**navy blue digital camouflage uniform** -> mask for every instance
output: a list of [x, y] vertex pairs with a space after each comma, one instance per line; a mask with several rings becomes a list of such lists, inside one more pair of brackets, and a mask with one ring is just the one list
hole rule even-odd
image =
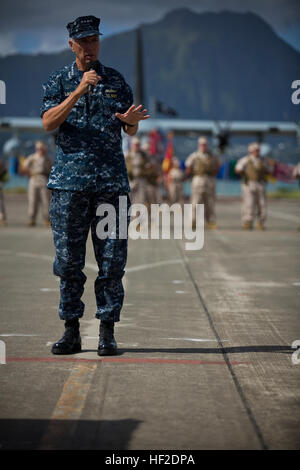
[[[52, 190], [50, 209], [50, 217], [56, 251], [54, 266], [54, 274], [60, 277], [60, 296], [59, 315], [61, 319], [67, 320], [83, 317], [84, 305], [81, 299], [86, 279], [84, 272], [86, 243], [90, 227], [92, 232], [92, 240], [99, 271], [95, 284], [95, 291], [97, 307], [96, 317], [102, 320], [119, 321], [124, 295], [122, 280], [127, 257], [127, 239], [111, 238], [99, 239], [96, 234], [96, 226], [101, 217], [96, 217], [96, 210], [100, 203], [113, 203], [118, 216], [119, 195], [126, 195], [129, 210], [130, 202], [128, 194], [130, 190], [124, 156], [122, 151], [121, 122], [115, 115], [116, 112], [124, 113], [132, 104], [133, 100], [131, 89], [119, 72], [100, 63], [100, 69], [98, 73], [102, 78], [94, 88], [92, 95], [86, 93], [78, 99], [65, 121], [60, 125], [56, 138], [57, 149], [54, 164], [48, 182], [48, 188]], [[75, 62], [51, 74], [47, 83], [43, 85], [44, 95], [41, 114], [65, 100], [67, 96], [75, 90], [81, 81], [84, 72], [79, 70]], [[128, 226], [129, 220], [127, 212], [126, 219]], [[117, 236], [119, 218], [117, 217]]]

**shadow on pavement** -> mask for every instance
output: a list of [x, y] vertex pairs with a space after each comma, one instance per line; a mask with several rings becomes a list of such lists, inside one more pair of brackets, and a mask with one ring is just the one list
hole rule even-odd
[[[269, 353], [275, 352], [290, 353], [294, 351], [288, 344], [287, 346], [281, 345], [259, 345], [255, 346], [241, 346], [220, 348], [118, 348], [118, 356], [128, 352], [131, 353], [164, 353], [187, 354], [224, 354], [258, 352], [271, 352]], [[80, 354], [82, 353], [93, 352], [97, 352], [97, 349], [84, 349], [78, 353]]]
[[22, 419], [0, 419], [0, 450], [26, 450], [49, 449], [70, 450], [81, 449], [92, 450], [110, 450], [114, 449], [119, 450], [127, 450], [132, 434], [137, 428], [141, 421], [132, 419], [116, 420], [56, 420]]

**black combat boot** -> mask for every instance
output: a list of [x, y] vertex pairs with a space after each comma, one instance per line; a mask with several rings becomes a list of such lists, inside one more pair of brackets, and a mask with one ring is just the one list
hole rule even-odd
[[59, 355], [70, 354], [75, 353], [81, 351], [81, 339], [79, 329], [79, 322], [77, 318], [71, 320], [65, 321], [65, 331], [63, 337], [57, 342], [53, 344], [52, 349], [52, 353]]
[[101, 321], [100, 326], [100, 330], [98, 350], [98, 356], [116, 355], [117, 353], [117, 344], [114, 337], [114, 322], [110, 321]]

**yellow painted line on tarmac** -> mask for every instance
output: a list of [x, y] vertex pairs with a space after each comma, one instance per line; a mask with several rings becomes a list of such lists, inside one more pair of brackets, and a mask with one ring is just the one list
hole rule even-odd
[[[91, 384], [95, 372], [98, 364], [98, 363], [79, 363], [74, 366], [67, 381], [65, 383], [62, 392], [51, 416], [47, 430], [41, 440], [39, 447], [41, 449], [54, 449], [61, 445], [66, 438], [69, 442], [75, 431], [83, 410]], [[72, 426], [69, 425], [71, 420]]]

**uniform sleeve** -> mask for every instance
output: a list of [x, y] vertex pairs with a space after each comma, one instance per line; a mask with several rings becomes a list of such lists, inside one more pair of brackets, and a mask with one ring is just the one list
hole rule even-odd
[[133, 101], [133, 95], [131, 87], [125, 81], [121, 74], [120, 76], [122, 81], [122, 94], [120, 99], [121, 105], [119, 109], [119, 113], [125, 113], [130, 106], [132, 105]]
[[54, 107], [58, 105], [62, 102], [61, 91], [61, 86], [58, 72], [54, 72], [49, 78], [47, 82], [43, 84], [43, 88], [44, 94], [41, 108], [40, 109], [40, 117], [42, 117], [45, 112]]
[[[133, 103], [133, 95], [131, 87], [127, 84], [123, 76], [119, 73], [118, 74], [118, 78], [121, 80], [122, 84], [122, 91], [121, 96], [119, 100], [121, 104], [118, 110], [118, 112], [122, 114], [126, 112], [128, 109]], [[121, 123], [123, 130], [125, 129], [125, 125], [127, 125], [123, 122], [121, 122]]]
[[194, 153], [193, 153], [189, 155], [185, 161], [185, 166], [186, 168], [190, 168], [192, 166], [194, 158]]
[[244, 171], [245, 168], [248, 160], [247, 157], [242, 157], [244, 158], [239, 159], [235, 167], [235, 171], [240, 172]]
[[29, 169], [32, 162], [32, 155], [29, 155], [24, 161], [23, 166], [25, 169]]
[[[124, 87], [122, 95], [122, 107], [121, 107], [119, 112], [124, 114], [133, 103], [133, 95], [131, 87], [124, 81]], [[123, 130], [125, 129], [125, 125], [127, 125], [123, 122], [121, 122], [121, 123]]]

